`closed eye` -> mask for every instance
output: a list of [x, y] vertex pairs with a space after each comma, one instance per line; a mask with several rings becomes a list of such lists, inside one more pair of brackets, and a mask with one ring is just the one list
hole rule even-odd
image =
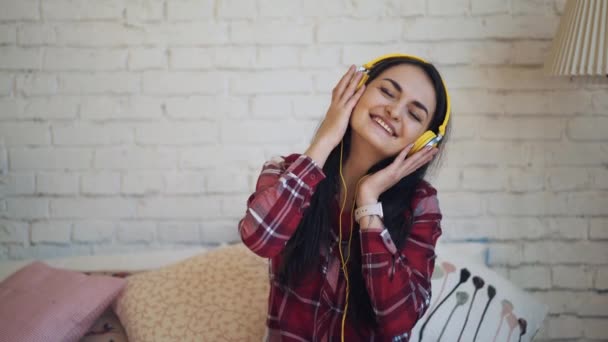
[[416, 121], [421, 122], [421, 119], [412, 112], [409, 112], [409, 113]]
[[384, 88], [386, 87], [382, 87], [380, 88], [382, 92], [391, 98], [394, 98], [394, 95], [389, 92], [388, 89]]

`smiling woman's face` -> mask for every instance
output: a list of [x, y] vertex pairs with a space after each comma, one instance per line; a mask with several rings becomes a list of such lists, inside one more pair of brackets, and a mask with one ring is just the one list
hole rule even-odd
[[436, 106], [436, 96], [432, 81], [420, 67], [408, 64], [399, 64], [385, 70], [368, 84], [363, 94], [354, 108], [351, 118], [351, 124], [354, 134], [362, 138], [372, 145], [381, 153], [383, 158], [396, 155], [408, 145], [413, 142], [426, 131], [433, 117]]

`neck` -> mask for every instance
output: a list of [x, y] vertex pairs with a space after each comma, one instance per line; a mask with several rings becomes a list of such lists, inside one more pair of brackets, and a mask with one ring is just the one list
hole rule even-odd
[[[356, 200], [355, 195], [357, 183], [367, 172], [372, 166], [382, 159], [378, 159], [379, 153], [370, 144], [362, 140], [354, 131], [351, 137], [349, 157], [343, 163], [343, 167], [342, 167], [344, 179], [348, 188], [347, 195], [347, 208], [351, 208], [353, 201]], [[340, 204], [344, 199], [344, 189], [342, 185], [340, 189]]]

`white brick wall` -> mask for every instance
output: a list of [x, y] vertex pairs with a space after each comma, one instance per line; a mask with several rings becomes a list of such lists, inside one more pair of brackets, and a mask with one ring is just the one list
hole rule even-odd
[[263, 162], [272, 155], [303, 151], [325, 112], [333, 86], [348, 64], [363, 62], [382, 53], [397, 51], [421, 54], [437, 64], [451, 90], [454, 110], [453, 133], [442, 169], [432, 180], [438, 189], [444, 216], [444, 240], [456, 243], [473, 239], [488, 242], [490, 265], [550, 305], [550, 316], [539, 338], [546, 340], [592, 341], [608, 339], [608, 163], [608, 79], [584, 80], [544, 77], [542, 67], [566, 0], [293, 0], [0, 0], [0, 260], [168, 248], [239, 240], [236, 227]]

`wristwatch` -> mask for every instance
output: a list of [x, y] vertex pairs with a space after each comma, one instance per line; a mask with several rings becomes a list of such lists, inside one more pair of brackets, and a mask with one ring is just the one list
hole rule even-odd
[[359, 220], [364, 216], [377, 215], [381, 218], [383, 218], [383, 213], [382, 206], [381, 202], [376, 202], [378, 203], [362, 206], [356, 209], [354, 213], [355, 219], [356, 222], [359, 223]]

